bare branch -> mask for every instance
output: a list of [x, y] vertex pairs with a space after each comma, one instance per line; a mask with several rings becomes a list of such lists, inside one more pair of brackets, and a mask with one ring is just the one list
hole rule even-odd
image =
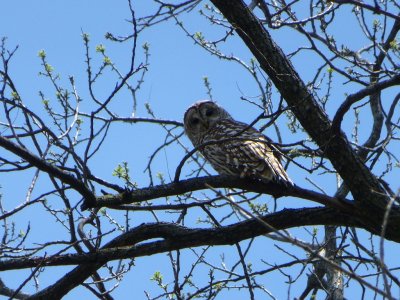
[[17, 145], [8, 139], [4, 137], [0, 136], [0, 146], [4, 148], [18, 156], [24, 159], [42, 171], [61, 180], [63, 182], [69, 185], [80, 193], [83, 197], [87, 203], [94, 203], [95, 198], [92, 192], [80, 181], [70, 174], [65, 172], [57, 167], [49, 163], [35, 155], [28, 150]]

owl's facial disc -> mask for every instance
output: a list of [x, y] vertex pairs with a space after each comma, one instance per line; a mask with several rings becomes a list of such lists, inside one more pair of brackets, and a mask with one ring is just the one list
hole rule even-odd
[[207, 132], [207, 129], [205, 129], [204, 122], [200, 113], [197, 107], [193, 107], [189, 108], [189, 109], [185, 114], [184, 118], [185, 132], [192, 141], [193, 143], [197, 143], [197, 142], [201, 137], [206, 130]]
[[224, 109], [219, 106], [214, 102], [210, 100], [203, 101], [199, 101], [192, 105], [185, 113], [184, 118], [185, 131], [189, 138], [193, 141], [197, 141], [201, 140], [216, 123], [223, 119], [231, 119], [231, 116]]
[[219, 108], [215, 103], [211, 102], [204, 102], [199, 108], [199, 113], [201, 116], [205, 127], [208, 129], [214, 125], [217, 121], [221, 119], [221, 117], [219, 113]]

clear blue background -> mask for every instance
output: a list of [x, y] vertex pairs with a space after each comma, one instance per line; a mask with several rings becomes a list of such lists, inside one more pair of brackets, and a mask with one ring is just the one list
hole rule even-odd
[[[93, 107], [89, 101], [82, 32], [90, 34], [91, 53], [95, 65], [100, 65], [102, 58], [95, 50], [96, 45], [103, 44], [112, 61], [124, 72], [129, 68], [130, 43], [118, 44], [108, 41], [103, 37], [107, 31], [119, 36], [131, 34], [130, 15], [126, 1], [74, 1], [5, 1], [2, 5], [2, 16], [0, 20], [0, 37], [6, 36], [8, 47], [20, 46], [11, 64], [10, 73], [27, 106], [46, 119], [38, 92], [43, 91], [50, 100], [55, 101], [55, 94], [47, 80], [37, 74], [42, 70], [38, 53], [42, 48], [46, 51], [48, 61], [61, 76], [61, 83], [68, 87], [68, 76], [74, 76], [78, 92], [82, 100], [82, 111], [89, 112]], [[178, 28], [173, 20], [145, 30], [138, 38], [137, 64], [144, 59], [141, 47], [145, 42], [150, 45], [150, 62], [143, 86], [138, 95], [138, 108], [136, 116], [148, 117], [143, 104], [149, 102], [157, 117], [181, 121], [185, 109], [196, 100], [207, 98], [207, 92], [202, 79], [206, 75], [211, 83], [213, 98], [230, 111], [235, 118], [244, 122], [251, 122], [260, 112], [256, 108], [238, 99], [243, 95], [257, 97], [259, 92], [253, 78], [238, 64], [218, 59], [199, 47]], [[148, 175], [144, 173], [148, 157], [163, 142], [165, 134], [158, 125], [140, 124], [116, 124], [110, 129], [109, 137], [101, 151], [90, 164], [94, 175], [117, 183], [116, 178], [111, 175], [114, 168], [123, 161], [129, 162], [132, 179], [141, 186], [149, 185]], [[161, 255], [136, 259], [136, 264], [123, 280], [120, 286], [112, 295], [117, 299], [125, 299], [133, 296], [137, 299], [145, 299], [144, 289], [154, 296], [161, 292], [150, 279], [155, 271], [161, 270], [167, 284], [173, 280], [167, 255]], [[32, 231], [28, 240], [31, 244], [45, 242], [60, 235], [60, 239], [68, 238], [63, 227], [51, 217], [32, 207], [14, 218], [18, 230], [25, 230], [29, 222]], [[33, 173], [29, 171], [12, 175], [0, 173], [4, 207], [9, 210], [23, 201]], [[336, 188], [335, 176], [312, 176], [291, 165], [289, 172], [292, 179], [302, 187], [314, 189], [305, 178], [311, 178], [331, 196]], [[185, 153], [182, 149], [170, 148], [156, 158], [153, 170], [163, 173], [168, 182], [174, 174], [175, 168]], [[201, 5], [189, 14], [184, 14], [180, 18], [192, 33], [201, 31], [208, 40], [222, 35], [215, 26], [210, 26], [197, 12]], [[248, 261], [257, 265], [259, 258], [268, 258], [268, 262], [284, 262], [289, 259], [279, 251], [266, 249], [274, 244], [262, 237], [257, 239]], [[338, 17], [343, 19], [351, 30], [336, 29], [337, 39], [349, 42], [357, 49], [364, 43], [356, 26], [348, 18], [350, 9], [338, 11]], [[293, 63], [305, 82], [310, 81], [321, 60], [308, 57], [306, 51], [292, 58]], [[278, 44], [289, 54], [301, 45], [307, 45], [305, 40], [286, 28], [272, 33]], [[287, 292], [280, 283], [288, 279], [276, 271], [259, 279], [278, 299], [287, 298]], [[334, 100], [328, 105], [329, 115], [333, 115], [345, 94], [356, 91], [354, 85], [343, 86], [341, 80], [337, 80], [332, 93]], [[252, 55], [237, 37], [223, 46], [224, 53], [236, 55], [248, 64]], [[111, 105], [120, 116], [131, 116], [129, 93], [122, 92]], [[0, 273], [1, 278], [11, 287], [16, 288], [31, 271], [31, 270]], [[40, 289], [53, 282], [71, 268], [57, 267], [45, 272], [40, 278]], [[207, 251], [217, 265], [223, 252], [228, 264], [237, 259], [237, 254], [220, 246]], [[302, 133], [291, 134], [286, 125], [287, 120], [281, 117], [278, 121], [285, 144], [305, 138]], [[100, 98], [107, 96], [115, 86], [116, 78], [109, 76], [95, 89]], [[152, 13], [155, 7], [148, 1], [133, 1], [137, 18]], [[279, 199], [278, 208], [312, 206], [315, 204], [298, 199]], [[65, 299], [72, 299], [89, 297], [88, 291], [83, 288], [76, 288]], [[133, 214], [131, 226], [150, 221], [147, 214]], [[364, 115], [360, 136], [365, 138], [369, 132], [370, 119]], [[38, 196], [48, 183], [46, 176], [42, 174], [34, 193]], [[299, 296], [305, 284], [304, 278], [293, 286], [291, 297]], [[190, 251], [183, 251], [184, 261], [188, 268], [195, 258]], [[346, 291], [346, 298], [361, 294], [357, 285]], [[304, 229], [293, 229], [292, 234], [297, 237], [309, 239]], [[353, 120], [351, 116], [344, 121], [347, 135], [351, 134]], [[208, 270], [201, 265], [197, 276], [204, 276], [203, 285], [207, 282]], [[395, 190], [398, 185], [393, 178], [400, 176], [397, 169], [390, 178], [386, 178]], [[286, 244], [287, 250], [305, 258], [304, 252]], [[236, 293], [242, 297], [247, 298], [247, 292], [233, 291], [231, 295], [223, 294], [229, 299]], [[176, 217], [159, 213], [161, 220], [172, 220]], [[35, 290], [31, 281], [23, 290], [29, 293]], [[395, 252], [394, 247], [388, 247], [387, 255], [388, 259]], [[280, 96], [274, 91], [273, 100], [276, 106]], [[276, 140], [275, 132], [270, 128], [266, 131]], [[185, 137], [181, 140], [190, 148], [190, 143]], [[266, 201], [271, 207], [274, 201], [268, 197]], [[108, 211], [114, 217], [122, 219], [118, 214]], [[294, 268], [294, 278], [301, 268]], [[204, 213], [198, 210], [199, 216], [204, 217]], [[202, 226], [193, 221], [193, 226]], [[369, 235], [361, 233], [365, 238]]]

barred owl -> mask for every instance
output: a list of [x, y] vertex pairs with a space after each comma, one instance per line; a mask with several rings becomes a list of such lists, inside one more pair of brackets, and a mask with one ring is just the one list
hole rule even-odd
[[265, 136], [260, 132], [246, 124], [234, 120], [226, 110], [219, 106], [214, 102], [209, 100], [205, 100], [194, 103], [185, 113], [184, 118], [184, 124], [185, 132], [195, 147], [205, 144], [199, 150], [217, 172], [222, 175], [238, 175], [241, 177], [254, 177], [270, 181], [271, 180], [282, 181], [287, 184], [292, 184], [292, 183], [280, 162], [281, 158], [281, 153], [277, 147], [272, 144], [270, 139]]

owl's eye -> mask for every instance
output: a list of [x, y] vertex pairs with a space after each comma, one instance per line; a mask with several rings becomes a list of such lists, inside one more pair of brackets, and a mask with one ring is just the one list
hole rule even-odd
[[201, 121], [197, 118], [192, 118], [190, 121], [190, 122], [192, 125], [196, 125]]
[[214, 109], [210, 108], [208, 110], [207, 108], [205, 115], [206, 113], [207, 118], [208, 117], [214, 114]]

